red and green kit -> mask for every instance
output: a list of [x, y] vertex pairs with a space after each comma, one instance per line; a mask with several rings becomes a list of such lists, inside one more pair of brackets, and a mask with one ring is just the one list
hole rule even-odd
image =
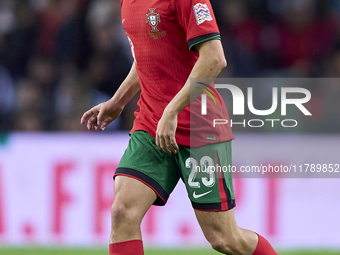
[[[201, 115], [200, 111], [194, 112], [191, 108], [192, 104], [179, 113], [176, 134], [176, 140], [180, 148], [179, 154], [170, 156], [159, 150], [154, 141], [157, 125], [165, 108], [186, 83], [199, 55], [195, 45], [211, 40], [220, 40], [220, 35], [211, 4], [208, 0], [121, 0], [121, 16], [122, 24], [129, 41], [132, 55], [135, 61], [141, 88], [140, 98], [138, 102], [139, 109], [135, 113], [135, 119], [131, 134], [130, 143], [114, 176], [123, 175], [138, 179], [153, 189], [157, 193], [158, 198], [155, 204], [165, 204], [168, 197], [179, 179], [183, 180], [186, 185], [189, 197], [192, 202], [194, 208], [204, 210], [228, 210], [235, 206], [231, 177], [228, 173], [208, 172], [197, 173], [201, 170], [195, 165], [216, 166], [220, 164], [231, 165], [231, 154], [230, 141], [234, 138], [229, 125], [220, 125], [212, 127], [213, 119], [230, 119], [223, 101], [217, 105], [211, 100], [207, 100], [207, 108], [212, 110], [206, 115]], [[198, 149], [198, 154], [193, 156], [191, 150], [192, 146]], [[194, 101], [199, 107], [199, 99]]]

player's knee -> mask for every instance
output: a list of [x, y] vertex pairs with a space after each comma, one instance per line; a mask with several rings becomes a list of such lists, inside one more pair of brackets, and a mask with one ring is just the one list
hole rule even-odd
[[213, 249], [219, 252], [224, 253], [230, 253], [230, 246], [228, 242], [225, 238], [215, 238], [215, 239], [210, 241], [210, 243]]
[[114, 225], [128, 221], [131, 217], [130, 214], [130, 210], [124, 203], [120, 203], [117, 201], [118, 202], [114, 202], [111, 208], [111, 213], [112, 223], [114, 223]]
[[128, 207], [124, 202], [120, 203], [119, 201], [115, 201], [111, 208], [111, 225], [110, 242], [114, 242], [123, 238], [129, 239], [131, 237], [135, 237], [137, 232], [138, 234], [140, 230], [140, 224], [141, 220], [135, 215], [138, 215], [134, 212], [134, 208]]
[[227, 254], [239, 254], [239, 251], [241, 251], [244, 244], [244, 240], [240, 237], [234, 236], [216, 236], [211, 240], [209, 241], [213, 249], [214, 249], [219, 252]]
[[139, 215], [138, 208], [136, 208], [129, 206], [125, 203], [117, 200], [113, 204], [111, 208], [111, 216], [113, 225], [124, 224], [122, 223], [127, 223], [131, 224], [136, 223], [136, 224], [141, 221], [141, 216]]

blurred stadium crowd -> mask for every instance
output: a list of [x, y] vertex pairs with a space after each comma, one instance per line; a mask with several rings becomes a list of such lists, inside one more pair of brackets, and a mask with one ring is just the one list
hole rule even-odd
[[[111, 97], [129, 71], [132, 61], [129, 46], [120, 22], [120, 2], [116, 0], [0, 0], [0, 131], [56, 131], [76, 131], [83, 130], [79, 123], [81, 114], [90, 107]], [[229, 67], [222, 72], [221, 77], [340, 77], [340, 0], [211, 0], [217, 18]], [[321, 122], [325, 120], [325, 111], [330, 116], [339, 116], [340, 109], [332, 106], [339, 101], [340, 85], [314, 87], [318, 95], [323, 95], [312, 106], [315, 111], [314, 122]], [[119, 121], [111, 126], [111, 130], [130, 128], [136, 104], [135, 99], [125, 110]], [[338, 132], [337, 128], [330, 128], [329, 131]], [[339, 128], [339, 120], [334, 125]]]

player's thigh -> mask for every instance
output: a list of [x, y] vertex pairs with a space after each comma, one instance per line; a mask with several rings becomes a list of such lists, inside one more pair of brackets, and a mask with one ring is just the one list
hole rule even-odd
[[134, 214], [138, 218], [142, 218], [157, 198], [156, 193], [149, 187], [143, 183], [133, 178], [125, 176], [116, 176], [115, 178], [114, 193], [114, 197], [113, 210], [117, 209], [120, 210], [129, 210], [129, 214]]

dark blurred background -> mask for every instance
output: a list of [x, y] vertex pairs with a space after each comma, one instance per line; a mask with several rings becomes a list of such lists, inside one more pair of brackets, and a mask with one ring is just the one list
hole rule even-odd
[[[78, 123], [84, 111], [112, 96], [129, 71], [132, 61], [129, 45], [121, 27], [120, 14], [120, 2], [116, 0], [0, 0], [0, 132], [19, 131], [80, 131], [84, 128]], [[221, 77], [298, 77], [331, 78], [340, 77], [340, 0], [211, 0], [217, 18], [229, 67], [222, 72]], [[339, 122], [340, 108], [333, 105], [339, 102], [340, 85], [312, 86], [313, 103], [309, 106], [313, 113], [312, 121], [302, 126], [302, 131], [319, 132], [317, 128], [310, 128], [309, 123], [320, 123], [327, 121], [327, 126], [323, 125], [323, 132], [339, 132]], [[136, 98], [126, 108], [119, 120], [112, 124], [110, 130], [127, 130], [132, 126], [133, 112], [136, 108]]]

